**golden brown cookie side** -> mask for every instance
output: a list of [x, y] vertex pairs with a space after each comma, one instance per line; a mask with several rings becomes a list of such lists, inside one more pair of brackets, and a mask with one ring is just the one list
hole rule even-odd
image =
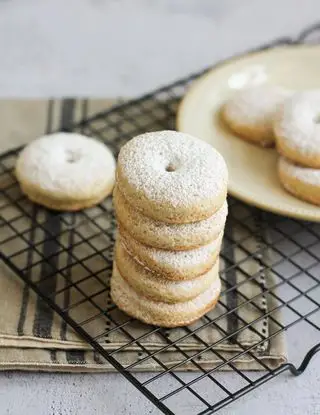
[[320, 169], [319, 171], [315, 169], [315, 174], [317, 174], [319, 178], [319, 182], [315, 181], [310, 183], [304, 175], [304, 170], [312, 173], [313, 169], [296, 166], [288, 160], [282, 159], [280, 157], [278, 165], [278, 173], [280, 182], [284, 188], [286, 190], [294, 196], [300, 199], [316, 205], [320, 206]]
[[191, 324], [197, 320], [213, 308], [216, 304], [218, 300], [220, 292], [220, 284], [216, 285], [203, 294], [190, 301], [184, 303], [174, 304], [168, 304], [161, 302], [156, 302], [139, 295], [128, 285], [119, 272], [115, 263], [111, 283], [111, 297], [115, 304], [123, 311], [127, 314], [147, 324], [155, 325], [169, 328], [183, 326]]
[[124, 228], [120, 226], [119, 231], [118, 238], [120, 242], [129, 253], [138, 262], [157, 273], [164, 276], [169, 279], [176, 280], [188, 280], [193, 279], [207, 272], [214, 264], [218, 258], [222, 241], [222, 232], [217, 239], [207, 246], [203, 246], [193, 250], [183, 251], [177, 251], [161, 250], [144, 245], [132, 238]]
[[23, 182], [20, 182], [20, 186], [22, 191], [31, 201], [35, 203], [43, 206], [49, 209], [60, 211], [76, 211], [91, 207], [96, 205], [103, 201], [112, 192], [113, 184], [107, 188], [102, 192], [95, 198], [84, 200], [69, 200], [55, 199], [54, 197], [46, 196], [42, 193], [38, 193], [34, 188], [30, 189], [29, 187], [24, 185]]
[[132, 206], [121, 192], [116, 185], [113, 192], [113, 201], [118, 222], [133, 238], [146, 245], [160, 249], [171, 250], [184, 250], [195, 249], [208, 244], [217, 238], [224, 228], [228, 210], [226, 201], [221, 209], [212, 217], [206, 220], [191, 224], [166, 224], [162, 222], [153, 220], [143, 215]]

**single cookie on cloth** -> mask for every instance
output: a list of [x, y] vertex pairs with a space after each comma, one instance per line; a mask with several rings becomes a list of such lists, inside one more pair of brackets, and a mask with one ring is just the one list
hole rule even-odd
[[184, 251], [172, 251], [154, 248], [145, 245], [132, 238], [129, 233], [120, 227], [118, 235], [118, 239], [120, 243], [138, 263], [165, 278], [172, 280], [189, 280], [200, 276], [209, 271], [217, 260], [222, 242], [223, 232], [213, 241], [207, 245], [192, 250]]
[[275, 141], [273, 130], [273, 120], [279, 106], [292, 93], [278, 86], [266, 85], [261, 85], [240, 90], [233, 95], [225, 104], [222, 109], [222, 116], [227, 125], [237, 134], [242, 138], [265, 147], [270, 147], [274, 145]]
[[114, 185], [115, 177], [115, 160], [110, 150], [102, 143], [94, 139], [75, 133], [64, 133], [60, 132], [38, 138], [29, 144], [23, 149], [18, 158], [15, 171], [22, 190], [30, 200], [54, 210], [74, 211], [89, 207], [98, 203], [111, 193]]
[[283, 157], [279, 157], [278, 172], [280, 181], [283, 186], [288, 192], [301, 199], [320, 206], [320, 169], [316, 169], [305, 167], [300, 166], [293, 163]]
[[175, 303], [158, 302], [150, 299], [136, 292], [126, 281], [119, 272], [116, 262], [114, 262], [113, 272], [111, 280], [111, 297], [115, 304], [129, 315], [142, 321], [148, 324], [166, 327], [176, 327], [188, 325], [197, 320], [214, 307], [218, 300], [221, 288], [221, 283], [219, 278], [214, 279], [211, 285], [203, 292], [191, 300], [183, 302]]
[[116, 185], [113, 194], [113, 201], [116, 213], [117, 219], [121, 227], [125, 229], [130, 235], [138, 241], [146, 245], [157, 248], [171, 250], [185, 250], [197, 248], [203, 245], [206, 245], [214, 241], [224, 229], [225, 224], [228, 211], [228, 206], [226, 200], [218, 211], [210, 217], [201, 221], [185, 224], [167, 224], [163, 222], [154, 220], [142, 214], [129, 203]]
[[122, 244], [117, 241], [115, 251], [115, 259], [119, 272], [129, 285], [138, 293], [155, 301], [160, 301], [168, 303], [175, 303], [184, 302], [192, 299], [202, 293], [212, 284], [215, 279], [219, 278], [219, 260], [205, 273], [191, 280], [175, 281], [167, 279], [165, 275], [158, 275], [155, 271], [145, 267], [130, 256]]
[[304, 166], [314, 168], [320, 168], [320, 90], [296, 93], [282, 105], [276, 117], [274, 124], [274, 130], [276, 138], [276, 143], [278, 152], [285, 157], [290, 160]]
[[188, 223], [207, 219], [220, 209], [226, 199], [228, 173], [224, 159], [212, 146], [190, 135], [174, 131], [158, 131], [137, 136], [122, 147], [119, 155], [117, 169], [117, 185], [130, 204], [143, 214], [153, 219], [169, 223]]

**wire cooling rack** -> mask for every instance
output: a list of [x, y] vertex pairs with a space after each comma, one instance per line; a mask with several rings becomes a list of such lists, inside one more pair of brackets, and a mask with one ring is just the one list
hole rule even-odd
[[[220, 341], [229, 341], [239, 347], [239, 352], [223, 357], [215, 348], [216, 344], [201, 340], [199, 333], [204, 326], [221, 331], [219, 316], [212, 319], [209, 315], [203, 318], [196, 328], [186, 327], [182, 338], [171, 340], [168, 330], [146, 326], [145, 332], [135, 338], [130, 329], [134, 319], [126, 317], [119, 322], [112, 316], [117, 307], [107, 302], [105, 309], [96, 300], [98, 295], [107, 294], [109, 290], [108, 276], [111, 272], [115, 222], [110, 199], [94, 208], [73, 214], [52, 212], [33, 205], [22, 195], [12, 173], [19, 148], [0, 156], [1, 182], [9, 184], [2, 186], [2, 198], [0, 207], [1, 227], [10, 231], [10, 236], [2, 240], [1, 258], [36, 294], [56, 312], [99, 354], [111, 364], [162, 411], [168, 414], [179, 413], [179, 403], [190, 394], [195, 404], [190, 406], [190, 413], [208, 414], [215, 412], [236, 399], [283, 372], [290, 371], [294, 376], [302, 373], [315, 353], [319, 350], [320, 344], [308, 344], [308, 337], [319, 339], [320, 327], [320, 224], [301, 222], [264, 212], [231, 198], [228, 223], [240, 225], [246, 232], [246, 237], [240, 240], [227, 231], [225, 237], [229, 247], [233, 245], [242, 249], [244, 256], [240, 261], [230, 257], [225, 244], [220, 255], [227, 263], [220, 275], [226, 286], [222, 296], [228, 295], [231, 301], [224, 305], [229, 324]], [[133, 136], [151, 129], [163, 129], [174, 128], [177, 106], [189, 83], [201, 74], [199, 73], [132, 101], [127, 102], [72, 126], [62, 123], [61, 129], [79, 131], [100, 138], [108, 143], [116, 155], [123, 144]], [[296, 329], [297, 337], [304, 330], [305, 356], [295, 356], [303, 361], [298, 368], [289, 362], [275, 367], [263, 361], [260, 346], [286, 331]], [[246, 303], [256, 306], [258, 298], [276, 300], [276, 306], [264, 312], [263, 318], [270, 318], [277, 329], [266, 336], [260, 333], [253, 344], [245, 347], [239, 340], [242, 331], [249, 327], [254, 330], [255, 321], [243, 321], [242, 309]], [[252, 275], [246, 274], [241, 265], [252, 258], [258, 259], [261, 273], [272, 271], [276, 277], [272, 286], [263, 285], [260, 294], [243, 298], [240, 288], [246, 281], [239, 283], [227, 277], [232, 271], [241, 272], [248, 281], [253, 279]], [[162, 351], [171, 347], [182, 355], [180, 362], [171, 367], [161, 361], [160, 352], [147, 349], [142, 340], [155, 333], [159, 333], [165, 342]], [[118, 349], [111, 351], [104, 347], [102, 340], [107, 338], [109, 333], [118, 331], [124, 333], [129, 341]], [[126, 366], [117, 359], [118, 353], [133, 345], [137, 346], [145, 356]], [[288, 44], [316, 40], [319, 26], [314, 26], [302, 33], [297, 40], [283, 38], [261, 49], [284, 43]], [[149, 360], [155, 361], [160, 367], [159, 373], [151, 373], [145, 381], [136, 371], [139, 365]], [[186, 353], [179, 345], [179, 340], [190, 338], [203, 343], [203, 349], [194, 355]], [[94, 337], [87, 329], [88, 323], [102, 317], [113, 323], [111, 328], [107, 323], [104, 332]], [[75, 318], [72, 312], [83, 303], [90, 303], [97, 313], [82, 320]], [[257, 372], [246, 372], [234, 363], [240, 356], [249, 356], [261, 371]], [[69, 290], [76, 290], [81, 294], [82, 300], [63, 306], [57, 299], [58, 294], [68, 295]], [[221, 364], [205, 369], [201, 366], [201, 354], [209, 352], [220, 358]], [[96, 256], [105, 258], [104, 277], [90, 269], [90, 260]], [[98, 279], [101, 289], [91, 295], [83, 289], [81, 283]], [[70, 278], [74, 266], [80, 264], [87, 271], [86, 277], [75, 282]], [[177, 370], [187, 363], [199, 371], [187, 379]], [[238, 380], [231, 385], [219, 369], [229, 369]], [[251, 238], [261, 241], [254, 251], [247, 250], [245, 241]], [[56, 273], [65, 280], [64, 288], [57, 289], [52, 278]], [[81, 234], [82, 223], [91, 223], [93, 231], [90, 236]], [[103, 247], [95, 245], [96, 237], [106, 234], [108, 241]], [[167, 390], [161, 389], [161, 396], [156, 383], [162, 379], [167, 379]], [[16, 240], [17, 251], [8, 253], [6, 246]], [[100, 219], [107, 217], [112, 226], [107, 229], [100, 224]], [[13, 217], [4, 215], [7, 207], [14, 207], [16, 213]], [[18, 230], [16, 225], [22, 218], [28, 225], [22, 230]], [[80, 245], [87, 254], [79, 258], [75, 250]], [[35, 241], [34, 236], [39, 229], [43, 237]], [[272, 254], [266, 262], [262, 254], [267, 251]], [[24, 265], [17, 259], [24, 254], [27, 259]], [[251, 228], [250, 223], [253, 217], [257, 227]], [[212, 393], [208, 394], [208, 385], [212, 385]], [[206, 388], [201, 387], [201, 382], [206, 382]], [[243, 212], [240, 218], [235, 212]], [[278, 318], [280, 309], [282, 318]]]

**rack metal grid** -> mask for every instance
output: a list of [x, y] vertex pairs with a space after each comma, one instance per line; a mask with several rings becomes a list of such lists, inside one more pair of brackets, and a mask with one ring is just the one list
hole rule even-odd
[[[167, 330], [146, 326], [145, 331], [136, 338], [129, 329], [134, 319], [125, 316], [119, 323], [113, 316], [115, 306], [109, 302], [105, 309], [95, 299], [100, 295], [107, 295], [109, 288], [108, 276], [112, 267], [112, 248], [114, 240], [114, 221], [110, 198], [95, 208], [72, 214], [53, 212], [31, 205], [21, 193], [13, 174], [13, 169], [19, 148], [0, 155], [0, 183], [8, 182], [0, 189], [3, 197], [0, 207], [1, 226], [9, 229], [12, 235], [1, 241], [2, 247], [14, 239], [24, 246], [16, 252], [7, 255], [2, 248], [1, 258], [47, 305], [57, 313], [99, 354], [110, 363], [164, 413], [172, 414], [177, 412], [176, 402], [189, 394], [195, 403], [196, 413], [205, 414], [213, 413], [243, 395], [281, 373], [289, 370], [295, 375], [302, 373], [315, 353], [320, 349], [320, 344], [308, 346], [306, 341], [306, 353], [299, 368], [288, 362], [275, 369], [261, 360], [256, 348], [267, 340], [299, 325], [320, 333], [320, 224], [301, 222], [260, 211], [229, 197], [230, 211], [228, 221], [240, 224], [247, 232], [247, 238], [259, 237], [261, 243], [254, 252], [247, 251], [243, 240], [239, 240], [227, 232], [225, 236], [230, 244], [240, 247], [246, 254], [242, 261], [237, 261], [228, 255], [227, 248], [223, 248], [221, 254], [227, 264], [220, 274], [226, 288], [221, 297], [228, 295], [235, 299], [241, 295], [241, 300], [224, 304], [224, 315], [242, 324], [224, 332], [224, 340], [228, 339], [239, 346], [241, 351], [226, 359], [214, 348], [215, 344], [204, 342], [198, 332], [205, 326], [220, 330], [219, 317], [212, 319], [208, 316], [204, 317], [197, 328], [185, 327], [183, 338], [171, 340]], [[98, 137], [107, 142], [116, 155], [123, 143], [133, 136], [150, 129], [174, 128], [175, 116], [178, 103], [190, 82], [197, 77], [199, 73], [131, 101], [124, 103], [72, 126], [61, 126], [66, 130], [79, 131]], [[229, 281], [227, 275], [230, 270], [242, 271], [241, 262], [258, 256], [262, 271], [270, 270], [278, 276], [273, 286], [265, 287], [260, 296], [276, 298], [277, 305], [265, 314], [274, 321], [277, 330], [268, 337], [261, 336], [252, 346], [244, 347], [238, 340], [242, 330], [252, 326], [255, 321], [244, 322], [241, 316], [241, 308], [246, 304], [254, 304], [257, 298], [252, 297], [243, 298], [238, 285]], [[162, 362], [159, 353], [148, 349], [141, 340], [157, 332], [167, 344], [162, 349], [172, 348], [180, 353], [182, 360], [171, 368]], [[112, 331], [120, 331], [128, 337], [128, 344], [112, 351], [104, 349], [102, 342]], [[282, 44], [291, 44], [312, 40], [318, 35], [319, 24], [301, 33], [297, 40], [284, 38], [263, 47], [267, 48]], [[126, 366], [117, 360], [117, 354], [133, 344], [143, 352], [143, 357]], [[262, 372], [245, 372], [232, 363], [241, 355], [249, 355], [261, 368]], [[203, 350], [193, 355], [188, 354], [180, 348], [178, 342], [186, 338], [193, 338], [203, 343]], [[153, 359], [161, 368], [160, 372], [150, 374], [147, 380], [143, 380], [136, 371], [141, 363]], [[95, 314], [80, 321], [74, 317], [72, 312], [83, 303], [90, 303], [95, 310]], [[106, 317], [106, 330], [95, 337], [87, 329], [87, 324], [95, 319]], [[210, 369], [204, 369], [201, 365], [201, 355], [208, 351], [222, 360], [221, 364]], [[57, 299], [58, 295], [69, 295], [70, 290], [76, 290], [81, 294], [82, 300], [64, 306]], [[185, 362], [193, 365], [198, 371], [186, 380], [178, 370]], [[237, 387], [229, 385], [219, 370], [226, 368], [238, 377]], [[86, 277], [74, 282], [70, 277], [75, 266], [80, 264], [87, 271]], [[98, 272], [91, 270], [89, 263], [91, 259], [98, 256], [105, 259], [105, 267]], [[98, 292], [88, 294], [81, 284], [92, 280], [99, 281], [100, 288]], [[160, 397], [156, 387], [158, 380], [165, 377], [169, 379], [167, 392]], [[93, 231], [90, 237], [81, 233], [81, 223], [91, 223]], [[17, 215], [13, 217], [5, 217], [2, 213], [7, 206], [14, 206]], [[212, 384], [212, 395], [208, 396], [199, 385], [204, 381]], [[66, 283], [57, 290], [53, 278], [57, 273]], [[264, 262], [262, 254], [266, 250], [274, 252], [272, 262]], [[113, 226], [107, 230], [100, 224], [99, 220], [107, 216]], [[22, 231], [17, 230], [16, 223], [23, 218], [29, 225]], [[96, 237], [103, 235], [108, 236], [104, 246], [95, 244]], [[259, 230], [251, 228], [248, 221], [253, 218], [259, 225]], [[38, 240], [33, 240], [36, 230], [41, 230], [43, 237]], [[80, 259], [75, 250], [80, 245], [85, 253]], [[275, 315], [280, 309], [284, 317], [280, 322]], [[24, 264], [17, 260], [23, 253], [27, 258]], [[240, 219], [233, 212], [240, 210], [244, 212]], [[254, 276], [246, 275], [249, 280]], [[141, 116], [146, 118], [141, 123]], [[304, 263], [300, 262], [303, 254]]]

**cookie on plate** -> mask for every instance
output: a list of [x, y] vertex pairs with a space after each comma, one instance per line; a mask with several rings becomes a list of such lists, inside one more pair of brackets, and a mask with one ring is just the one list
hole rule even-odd
[[288, 192], [301, 199], [316, 205], [320, 205], [320, 169], [316, 169], [300, 166], [282, 157], [279, 157], [278, 172], [280, 181], [283, 186]]
[[285, 99], [290, 96], [290, 92], [280, 87], [269, 85], [263, 85], [247, 88], [237, 91], [224, 105], [222, 109], [222, 117], [231, 130], [244, 139], [264, 147], [272, 147], [275, 142], [273, 130], [273, 123], [276, 112]]
[[279, 112], [276, 117], [274, 123], [274, 130], [276, 138], [276, 143], [278, 152], [285, 157], [295, 163], [316, 169], [320, 169], [320, 120], [319, 116], [320, 112], [320, 90], [315, 90], [296, 93], [281, 106]]

